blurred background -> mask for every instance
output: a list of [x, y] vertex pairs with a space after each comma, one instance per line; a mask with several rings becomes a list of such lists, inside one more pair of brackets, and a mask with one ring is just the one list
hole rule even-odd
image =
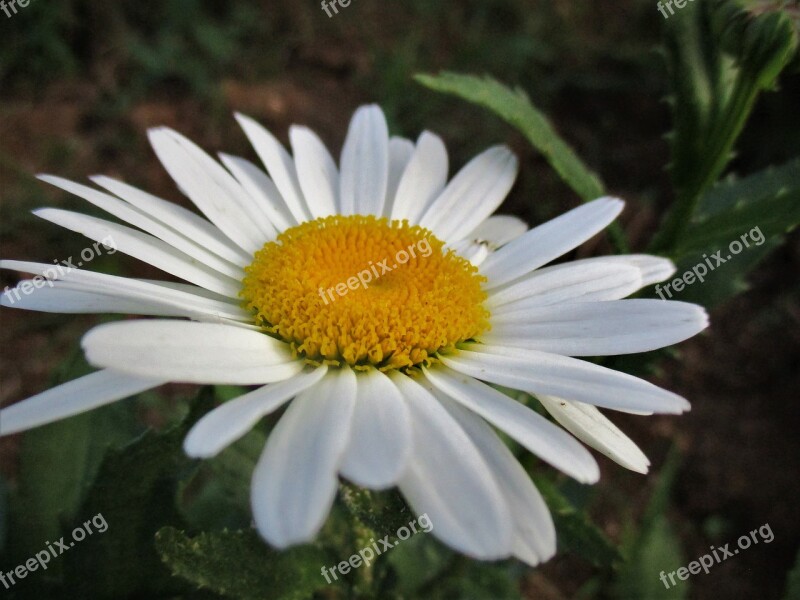
[[[308, 124], [338, 156], [351, 113], [363, 102], [379, 102], [386, 112], [392, 133], [414, 138], [425, 128], [442, 135], [451, 154], [451, 172], [488, 145], [507, 142], [521, 158], [520, 176], [503, 210], [537, 224], [575, 206], [579, 201], [519, 134], [487, 112], [417, 85], [412, 75], [449, 70], [489, 75], [522, 88], [615, 194], [628, 200], [621, 220], [634, 250], [644, 250], [672, 197], [667, 173], [669, 117], [665, 64], [658, 49], [665, 20], [653, 2], [592, 3], [575, 0], [461, 0], [457, 2], [355, 0], [330, 18], [317, 2], [185, 0], [99, 2], [87, 0], [34, 1], [11, 16], [0, 14], [0, 257], [48, 262], [79, 254], [85, 239], [34, 217], [30, 209], [49, 205], [97, 214], [88, 204], [33, 179], [42, 171], [81, 181], [103, 172], [188, 207], [148, 146], [146, 128], [161, 125], [173, 127], [210, 151], [255, 156], [231, 114], [239, 110], [260, 121], [286, 143], [290, 123]], [[768, 522], [775, 536], [685, 583], [690, 598], [781, 598], [799, 546], [800, 391], [800, 236], [795, 232], [752, 273], [748, 291], [713, 309], [711, 328], [661, 361], [653, 381], [690, 399], [694, 409], [682, 417], [615, 416], [615, 422], [649, 454], [653, 468], [647, 477], [628, 472], [600, 456], [602, 482], [583, 493], [592, 521], [616, 543], [643, 516], [671, 447], [678, 447], [677, 469], [665, 515], [687, 562]], [[90, 317], [0, 310], [0, 404], [6, 405], [46, 389], [66, 363], [74, 362], [80, 336], [98, 319]], [[744, 175], [800, 155], [800, 74], [783, 76], [778, 92], [763, 95], [738, 145], [733, 171]], [[522, 597], [558, 600], [574, 597], [596, 573], [595, 566], [567, 551], [522, 578]], [[162, 273], [118, 254], [96, 258], [90, 269], [148, 278], [164, 278]], [[0, 439], [0, 474], [11, 483], [18, 475], [19, 436]], [[158, 425], [163, 409], [155, 398], [136, 407], [142, 420]], [[610, 251], [603, 239], [580, 248], [577, 257]], [[3, 270], [0, 287], [16, 284], [20, 275]], [[178, 386], [167, 398], [187, 393]]]

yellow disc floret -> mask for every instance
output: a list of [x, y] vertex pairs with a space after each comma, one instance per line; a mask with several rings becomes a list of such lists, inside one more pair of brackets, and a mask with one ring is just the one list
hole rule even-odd
[[356, 368], [405, 369], [434, 360], [436, 355], [487, 330], [489, 314], [482, 304], [486, 297], [481, 284], [485, 280], [471, 263], [449, 250], [427, 230], [407, 223], [368, 216], [331, 216], [310, 221], [286, 230], [256, 253], [252, 264], [246, 268], [241, 294], [256, 323], [266, 332], [289, 343], [297, 355], [314, 364], [350, 365]]

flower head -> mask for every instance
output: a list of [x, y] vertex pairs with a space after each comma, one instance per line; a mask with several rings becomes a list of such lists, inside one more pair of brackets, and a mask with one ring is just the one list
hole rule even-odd
[[[448, 182], [448, 156], [440, 138], [425, 131], [416, 142], [389, 136], [384, 115], [376, 105], [359, 108], [351, 123], [338, 166], [314, 132], [299, 126], [289, 130], [293, 155], [253, 119], [237, 116], [269, 173], [241, 158], [221, 155], [222, 165], [173, 130], [154, 129], [149, 136], [160, 161], [204, 217], [108, 177], [92, 178], [105, 192], [48, 175], [42, 179], [84, 198], [127, 225], [57, 209], [41, 209], [35, 214], [98, 241], [113, 239], [116, 248], [187, 282], [180, 284], [133, 279], [82, 270], [57, 271], [47, 264], [5, 260], [0, 267], [45, 276], [50, 284], [24, 297], [9, 289], [2, 295], [2, 305], [45, 311], [126, 313], [160, 318], [115, 322], [94, 327], [81, 341], [88, 360], [100, 370], [0, 411], [0, 433], [8, 434], [56, 420], [171, 382], [251, 385], [259, 387], [214, 409], [196, 424], [184, 442], [190, 456], [211, 457], [245, 434], [264, 416], [289, 404], [268, 439], [252, 478], [252, 506], [257, 528], [265, 539], [279, 548], [313, 539], [325, 520], [336, 493], [339, 475], [373, 490], [397, 486], [416, 512], [430, 515], [434, 536], [469, 556], [485, 559], [513, 556], [534, 565], [555, 553], [555, 531], [547, 508], [531, 480], [492, 428], [497, 428], [548, 463], [584, 484], [598, 480], [598, 464], [577, 438], [631, 470], [647, 472], [647, 457], [597, 409], [642, 413], [679, 413], [690, 407], [684, 399], [640, 379], [574, 358], [643, 352], [680, 342], [707, 327], [705, 311], [688, 303], [623, 298], [671, 275], [675, 267], [666, 259], [642, 255], [596, 258], [546, 266], [604, 229], [624, 208], [621, 200], [601, 197], [531, 230], [515, 216], [492, 216], [513, 185], [518, 163], [507, 147], [493, 147], [472, 160]], [[563, 429], [489, 384], [522, 390], [535, 396]]]

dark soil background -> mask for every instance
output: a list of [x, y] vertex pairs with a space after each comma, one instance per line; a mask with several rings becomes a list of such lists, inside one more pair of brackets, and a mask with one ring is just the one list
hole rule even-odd
[[[225, 151], [255, 157], [231, 115], [235, 109], [257, 118], [286, 143], [290, 123], [309, 124], [338, 155], [351, 113], [361, 103], [378, 101], [386, 110], [392, 132], [415, 138], [424, 127], [443, 135], [451, 154], [451, 172], [488, 144], [507, 142], [521, 158], [520, 178], [503, 210], [538, 224], [579, 202], [518, 134], [487, 113], [414, 84], [413, 74], [443, 69], [488, 74], [524, 88], [613, 192], [629, 202], [621, 220], [635, 250], [643, 250], [670, 200], [665, 136], [670, 126], [664, 66], [657, 50], [663, 18], [652, 3], [497, 0], [450, 2], [356, 0], [329, 19], [316, 2], [230, 2], [170, 0], [161, 3], [65, 1], [55, 4], [36, 1], [10, 18], [0, 15], [0, 257], [47, 262], [79, 254], [85, 239], [33, 217], [30, 209], [53, 205], [96, 214], [88, 204], [36, 181], [33, 174], [45, 171], [80, 181], [97, 172], [116, 177], [187, 206], [147, 145], [146, 128], [159, 125], [173, 126], [211, 152]], [[689, 398], [694, 409], [683, 417], [612, 416], [650, 456], [653, 467], [647, 478], [629, 473], [600, 456], [603, 476], [592, 497], [592, 518], [612, 539], [620, 539], [624, 518], [639, 516], [650, 495], [669, 447], [677, 442], [683, 458], [668, 517], [679, 532], [688, 561], [705, 554], [709, 545], [729, 542], [768, 522], [776, 538], [771, 544], [760, 544], [690, 580], [692, 598], [780, 598], [800, 544], [800, 521], [797, 517], [800, 464], [800, 364], [800, 236], [794, 234], [752, 274], [750, 290], [712, 311], [712, 327], [662, 363], [658, 383]], [[1, 309], [0, 320], [0, 404], [7, 405], [47, 388], [52, 373], [73, 351], [96, 317], [43, 314]], [[764, 96], [740, 142], [735, 171], [745, 174], [800, 154], [800, 75], [784, 76], [780, 91]], [[524, 579], [526, 598], [572, 598], [593, 568], [571, 555], [561, 555]], [[120, 255], [95, 259], [92, 269], [157, 279], [163, 274]], [[2, 473], [13, 478], [18, 437], [0, 440]], [[579, 250], [581, 256], [607, 251], [602, 239]], [[0, 288], [17, 282], [17, 273], [0, 272]]]

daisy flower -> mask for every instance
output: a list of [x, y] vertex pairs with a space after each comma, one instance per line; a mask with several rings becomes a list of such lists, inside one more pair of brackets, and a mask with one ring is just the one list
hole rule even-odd
[[[482, 560], [513, 556], [533, 566], [553, 556], [556, 547], [554, 525], [541, 495], [494, 429], [500, 430], [544, 461], [584, 484], [599, 480], [598, 464], [579, 440], [633, 471], [647, 472], [648, 459], [598, 408], [641, 414], [679, 413], [689, 408], [687, 401], [646, 381], [575, 358], [651, 351], [689, 338], [708, 326], [703, 308], [682, 302], [623, 298], [674, 273], [674, 265], [664, 258], [642, 255], [595, 258], [545, 266], [603, 230], [623, 210], [622, 200], [598, 198], [532, 230], [512, 216], [493, 216], [515, 182], [518, 161], [506, 146], [492, 147], [470, 161], [448, 182], [448, 156], [441, 138], [426, 131], [414, 142], [389, 135], [383, 112], [375, 105], [359, 108], [351, 121], [338, 166], [317, 135], [300, 125], [290, 128], [291, 154], [263, 127], [243, 114], [236, 117], [268, 172], [241, 158], [221, 154], [219, 163], [176, 131], [159, 127], [148, 134], [163, 166], [204, 217], [109, 177], [91, 178], [101, 190], [51, 176], [40, 178], [92, 203], [127, 225], [53, 207], [36, 210], [36, 215], [99, 242], [113, 239], [116, 248], [187, 283], [133, 279], [77, 269], [59, 273], [48, 264], [3, 260], [0, 267], [47, 278], [48, 284], [25, 296], [5, 291], [3, 306], [61, 313], [121, 313], [160, 318], [117, 321], [92, 328], [81, 341], [88, 361], [99, 370], [0, 411], [0, 433], [9, 434], [73, 415], [171, 382], [259, 386], [203, 416], [183, 444], [191, 457], [212, 457], [249, 431], [263, 417], [289, 404], [268, 439], [252, 477], [251, 502], [256, 527], [265, 540], [279, 548], [312, 540], [323, 524], [335, 498], [339, 476], [372, 490], [397, 486], [415, 512], [429, 515], [435, 536], [460, 552]], [[490, 385], [516, 389], [533, 395], [563, 428]]]

